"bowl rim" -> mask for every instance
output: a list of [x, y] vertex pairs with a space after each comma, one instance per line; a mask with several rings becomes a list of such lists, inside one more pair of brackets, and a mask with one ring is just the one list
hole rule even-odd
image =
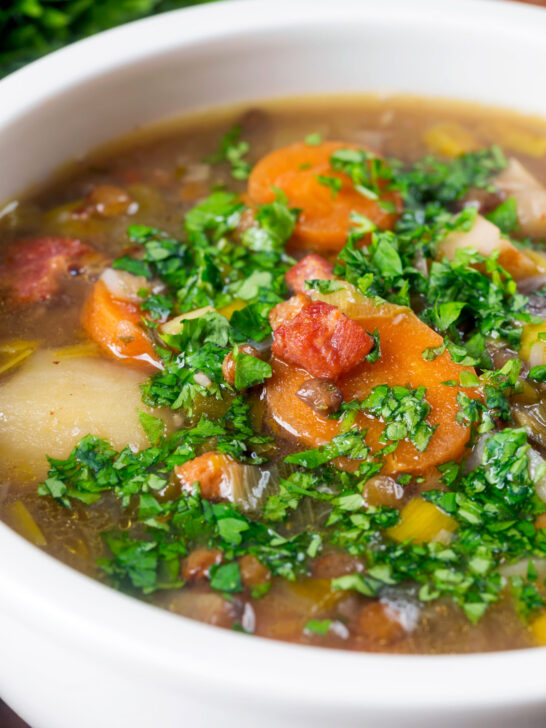
[[[232, 696], [244, 695], [245, 700], [263, 704], [280, 698], [287, 705], [313, 704], [340, 712], [379, 709], [387, 705], [405, 715], [409, 709], [425, 711], [441, 707], [481, 709], [545, 701], [546, 691], [541, 673], [546, 663], [546, 648], [467, 655], [399, 655], [356, 653], [333, 649], [320, 649], [248, 637], [177, 616], [117, 592], [77, 572], [38, 550], [2, 523], [0, 527], [0, 553], [11, 555], [0, 562], [0, 608], [58, 641], [66, 641], [91, 655], [105, 655], [130, 669], [132, 663], [152, 666], [168, 681], [210, 686]], [[161, 54], [173, 49], [243, 35], [258, 29], [301, 27], [312, 15], [314, 24], [327, 24], [343, 14], [359, 20], [399, 18], [464, 24], [486, 22], [492, 30], [512, 24], [529, 37], [544, 39], [546, 16], [544, 9], [495, 0], [414, 0], [411, 5], [403, 0], [337, 0], [335, 4], [325, 0], [228, 0], [222, 3], [179, 10], [131, 23], [75, 43], [22, 69], [0, 82], [0, 131], [19, 117], [33, 113], [33, 109], [85, 80], [96, 78], [116, 68], [158, 55], [157, 38], [161, 37]], [[449, 680], [438, 680], [438, 673], [449, 670]], [[183, 23], [171, 22], [183, 13]]]

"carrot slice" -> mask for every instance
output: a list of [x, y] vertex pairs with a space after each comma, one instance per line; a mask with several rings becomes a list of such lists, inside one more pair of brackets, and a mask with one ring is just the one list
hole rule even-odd
[[175, 473], [179, 480], [182, 488], [189, 491], [195, 483], [199, 483], [202, 497], [208, 500], [215, 500], [230, 499], [231, 491], [227, 469], [235, 461], [227, 455], [213, 451], [209, 451], [181, 465], [175, 467]]
[[[265, 204], [275, 200], [275, 188], [281, 189], [287, 197], [290, 204], [302, 210], [292, 238], [295, 247], [315, 249], [322, 251], [339, 251], [344, 245], [351, 226], [350, 215], [352, 211], [365, 215], [380, 228], [388, 229], [393, 227], [396, 216], [385, 211], [374, 200], [370, 200], [355, 189], [349, 176], [331, 169], [330, 158], [335, 151], [345, 148], [359, 148], [355, 145], [331, 141], [315, 146], [298, 143], [273, 151], [261, 159], [254, 168], [248, 181], [248, 196], [253, 204]], [[333, 177], [341, 181], [341, 188], [335, 195], [327, 185], [320, 183], [317, 176]], [[382, 196], [383, 201], [395, 202], [398, 210], [400, 206], [400, 198], [395, 192], [385, 191]]]
[[[432, 361], [423, 360], [422, 353], [426, 348], [441, 346], [442, 338], [417, 318], [411, 310], [388, 303], [377, 306], [373, 300], [360, 295], [348, 285], [345, 290], [326, 295], [313, 293], [315, 297], [335, 305], [369, 331], [379, 330], [381, 345], [381, 356], [374, 364], [364, 361], [337, 381], [346, 401], [365, 399], [373, 388], [381, 384], [408, 386], [414, 388], [424, 384], [431, 409], [428, 421], [437, 428], [424, 452], [419, 452], [410, 441], [403, 440], [392, 454], [386, 457], [383, 472], [389, 474], [404, 472], [419, 474], [436, 465], [462, 457], [469, 435], [469, 428], [456, 422], [458, 387], [442, 384], [449, 379], [459, 381], [461, 372], [474, 370], [454, 363], [447, 351]], [[273, 357], [272, 364], [273, 375], [266, 384], [266, 398], [270, 416], [276, 426], [297, 437], [306, 446], [316, 447], [327, 442], [340, 432], [340, 423], [317, 413], [296, 396], [297, 390], [309, 376], [308, 372]], [[367, 430], [366, 441], [374, 452], [384, 445], [378, 441], [384, 429], [384, 422], [360, 412], [356, 420], [359, 427]], [[464, 389], [469, 396], [478, 396], [474, 389]]]
[[138, 305], [113, 298], [104, 282], [98, 280], [84, 306], [82, 314], [82, 325], [88, 336], [99, 345], [106, 354], [125, 363], [138, 366], [149, 371], [161, 369], [161, 364], [153, 348], [151, 341], [140, 324], [142, 314]]

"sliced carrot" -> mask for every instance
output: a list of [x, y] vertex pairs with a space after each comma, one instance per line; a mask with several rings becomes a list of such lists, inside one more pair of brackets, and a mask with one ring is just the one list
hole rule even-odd
[[145, 331], [140, 324], [142, 315], [141, 311], [138, 305], [113, 298], [105, 284], [100, 279], [95, 285], [83, 308], [82, 317], [82, 326], [90, 338], [97, 343], [106, 354], [125, 363], [138, 366], [149, 371], [160, 369], [161, 364]]
[[[415, 389], [423, 384], [426, 388], [426, 400], [432, 405], [428, 421], [437, 427], [425, 451], [420, 453], [408, 440], [401, 441], [394, 453], [386, 457], [383, 473], [390, 474], [402, 472], [421, 473], [436, 465], [462, 457], [469, 435], [469, 428], [456, 422], [458, 387], [442, 384], [448, 380], [459, 381], [461, 372], [474, 370], [454, 363], [447, 351], [432, 361], [426, 361], [421, 354], [426, 348], [441, 346], [442, 338], [417, 318], [411, 310], [387, 303], [376, 306], [373, 299], [362, 296], [348, 285], [344, 290], [325, 295], [313, 292], [314, 297], [338, 306], [346, 315], [358, 322], [368, 331], [379, 330], [381, 345], [381, 356], [374, 364], [365, 361], [336, 381], [346, 401], [365, 399], [373, 388], [381, 384], [408, 386]], [[266, 397], [270, 417], [277, 426], [297, 437], [306, 446], [316, 447], [327, 442], [340, 432], [340, 423], [317, 413], [296, 396], [297, 389], [310, 377], [305, 369], [292, 366], [274, 357], [271, 362], [273, 374], [266, 384]], [[379, 440], [385, 425], [378, 419], [359, 412], [356, 421], [359, 427], [367, 430], [366, 441], [374, 452], [384, 446]], [[478, 396], [474, 389], [464, 389], [469, 396]]]
[[[382, 229], [392, 228], [397, 216], [388, 213], [380, 207], [376, 201], [369, 199], [357, 191], [348, 175], [330, 169], [330, 157], [335, 151], [345, 148], [359, 148], [352, 144], [331, 141], [315, 146], [298, 143], [271, 152], [258, 162], [251, 173], [248, 184], [248, 196], [253, 204], [271, 203], [275, 198], [275, 188], [283, 190], [290, 204], [302, 210], [294, 231], [293, 242], [295, 247], [315, 249], [322, 251], [339, 251], [344, 245], [351, 226], [350, 216], [353, 211], [364, 215]], [[334, 177], [341, 182], [341, 188], [335, 195], [330, 188], [319, 181], [318, 176]], [[399, 210], [400, 199], [396, 192], [386, 191], [382, 194], [382, 200], [395, 203]]]
[[226, 497], [231, 498], [231, 488], [227, 488], [230, 484], [228, 469], [234, 462], [229, 456], [218, 452], [210, 451], [183, 464], [175, 467], [175, 473], [179, 480], [183, 489], [190, 491], [195, 483], [199, 484], [202, 497], [208, 500], [220, 500]]

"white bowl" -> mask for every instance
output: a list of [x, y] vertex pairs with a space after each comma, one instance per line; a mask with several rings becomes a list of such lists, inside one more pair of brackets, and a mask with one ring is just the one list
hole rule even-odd
[[[466, 656], [395, 656], [360, 654], [281, 644], [205, 626], [132, 600], [84, 577], [45, 555], [0, 523], [0, 694], [35, 728], [173, 728], [180, 725], [249, 727], [411, 726], [539, 726], [546, 721], [546, 649]], [[486, 0], [338, 0], [331, 2], [304, 0], [257, 0], [213, 5], [163, 15], [96, 36], [42, 60], [0, 82], [0, 200], [8, 199], [31, 183], [42, 180], [60, 164], [113, 137], [160, 118], [222, 104], [320, 92], [389, 91], [467, 99], [546, 115], [546, 11]]]

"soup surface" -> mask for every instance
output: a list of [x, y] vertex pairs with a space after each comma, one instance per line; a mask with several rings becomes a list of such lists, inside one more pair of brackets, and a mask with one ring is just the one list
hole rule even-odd
[[546, 127], [539, 122], [490, 111], [412, 99], [336, 98], [272, 104], [187, 120], [177, 126], [141, 134], [78, 163], [36, 193], [9, 203], [0, 211], [0, 518], [35, 545], [92, 577], [172, 612], [225, 628], [291, 642], [353, 650], [404, 653], [474, 652], [546, 645], [546, 360]]

